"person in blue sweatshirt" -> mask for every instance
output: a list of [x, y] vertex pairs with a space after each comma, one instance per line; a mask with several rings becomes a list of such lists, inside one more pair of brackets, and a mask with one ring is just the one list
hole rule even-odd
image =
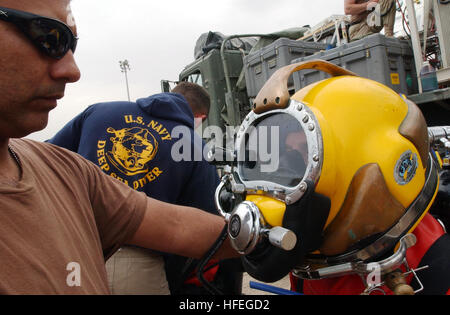
[[[92, 105], [65, 125], [49, 142], [78, 153], [94, 163], [106, 173], [136, 190], [141, 191], [153, 198], [170, 203], [194, 207], [216, 214], [213, 196], [219, 180], [216, 168], [203, 158], [204, 141], [194, 132], [195, 125], [205, 119], [209, 113], [210, 99], [208, 93], [203, 87], [193, 83], [182, 82], [174, 88], [173, 93], [161, 93], [132, 102], [109, 102]], [[196, 262], [177, 256], [157, 253], [141, 248], [128, 246], [123, 248], [107, 261], [107, 269], [112, 294], [205, 294], [196, 281], [181, 279], [189, 275], [189, 266], [194, 267]], [[209, 279], [220, 278], [217, 274], [219, 268], [217, 266], [209, 271], [210, 275]]]

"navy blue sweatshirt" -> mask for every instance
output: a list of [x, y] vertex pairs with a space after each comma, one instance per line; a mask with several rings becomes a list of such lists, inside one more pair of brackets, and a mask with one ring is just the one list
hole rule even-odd
[[[107, 174], [125, 183], [133, 189], [144, 192], [149, 196], [165, 202], [195, 207], [213, 213], [217, 213], [214, 205], [213, 196], [219, 180], [215, 167], [209, 164], [202, 158], [203, 142], [193, 129], [194, 122], [192, 110], [182, 95], [173, 93], [162, 93], [132, 102], [111, 102], [92, 105], [72, 120], [48, 142], [52, 143], [78, 153], [94, 163]], [[182, 131], [173, 133], [177, 138], [171, 137], [174, 129]]]

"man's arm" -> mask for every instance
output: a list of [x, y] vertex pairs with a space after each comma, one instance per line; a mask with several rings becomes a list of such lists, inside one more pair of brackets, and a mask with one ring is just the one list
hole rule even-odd
[[368, 6], [372, 3], [377, 3], [380, 1], [378, 0], [371, 0], [367, 2], [363, 3], [356, 3], [357, 0], [345, 0], [344, 5], [344, 11], [346, 15], [358, 15], [363, 13], [367, 11]]
[[[219, 216], [210, 214], [206, 212], [193, 208], [169, 204], [159, 201], [155, 199], [149, 198], [148, 205], [142, 222], [137, 231], [130, 241], [129, 244], [187, 257], [199, 259], [207, 252], [219, 236], [225, 225], [224, 219]], [[221, 259], [239, 257], [239, 255], [231, 246], [227, 239], [214, 258]]]

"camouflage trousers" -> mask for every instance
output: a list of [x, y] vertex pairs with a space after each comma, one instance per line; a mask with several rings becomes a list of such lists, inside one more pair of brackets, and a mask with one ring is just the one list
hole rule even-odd
[[393, 37], [393, 32], [395, 20], [396, 11], [396, 7], [395, 0], [380, 0], [378, 4], [380, 5], [379, 12], [375, 11], [369, 14], [368, 17], [359, 23], [352, 25], [349, 30], [350, 41], [352, 41], [360, 39], [371, 34], [378, 33], [384, 28], [385, 30], [385, 35], [389, 37]]

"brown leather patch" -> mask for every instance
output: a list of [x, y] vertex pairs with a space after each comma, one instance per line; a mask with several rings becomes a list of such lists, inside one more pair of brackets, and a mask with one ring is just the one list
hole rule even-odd
[[404, 120], [399, 128], [399, 133], [406, 138], [412, 142], [418, 151], [424, 168], [428, 165], [427, 160], [428, 162], [429, 143], [428, 130], [426, 121], [421, 111], [416, 104], [409, 100], [405, 100], [408, 105], [408, 113]]
[[326, 72], [334, 76], [340, 76], [347, 75], [356, 76], [356, 74], [333, 64], [322, 60], [313, 60], [289, 65], [279, 69], [274, 73], [264, 85], [258, 94], [254, 101], [253, 107], [254, 112], [258, 114], [274, 109], [285, 108], [287, 107], [290, 96], [287, 86], [288, 79], [294, 72], [306, 69], [314, 69]]
[[319, 252], [325, 255], [335, 255], [343, 253], [356, 243], [361, 240], [374, 234], [386, 231], [391, 226], [398, 221], [405, 211], [404, 207], [391, 194], [386, 184], [380, 168], [377, 164], [367, 164], [358, 170], [351, 182], [344, 202], [338, 214], [324, 232], [324, 240]]

